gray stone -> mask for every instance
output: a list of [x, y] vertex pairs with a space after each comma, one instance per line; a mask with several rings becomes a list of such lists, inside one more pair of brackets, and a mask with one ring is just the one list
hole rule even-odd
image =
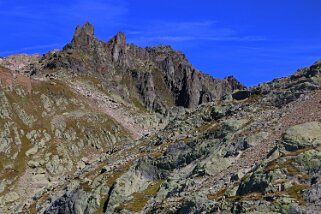
[[28, 166], [32, 168], [36, 168], [40, 166], [40, 163], [37, 161], [31, 160], [28, 162]]
[[4, 189], [5, 191], [7, 184], [6, 186], [6, 182], [7, 181], [4, 180], [0, 181], [0, 193], [4, 192]]
[[7, 194], [4, 196], [4, 199], [5, 203], [9, 203], [17, 201], [20, 197], [19, 196], [16, 192], [11, 192]]
[[25, 156], [30, 156], [35, 155], [38, 151], [38, 146], [34, 146], [34, 147], [30, 149], [28, 151], [27, 150], [25, 154], [27, 155]]
[[291, 127], [285, 133], [282, 144], [283, 144], [286, 150], [291, 151], [308, 147], [312, 147], [321, 144], [321, 124], [318, 122], [310, 122], [308, 123], [307, 123]]
[[236, 91], [232, 93], [232, 95], [233, 99], [238, 100], [243, 100], [250, 97], [251, 96], [251, 92], [246, 90], [236, 90]]

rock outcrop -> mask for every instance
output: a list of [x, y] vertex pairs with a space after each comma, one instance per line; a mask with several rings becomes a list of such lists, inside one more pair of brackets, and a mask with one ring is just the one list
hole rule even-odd
[[24, 54], [16, 54], [4, 58], [0, 58], [0, 66], [2, 66], [11, 70], [16, 71], [20, 71], [22, 70], [29, 65], [41, 59], [41, 56], [37, 54], [30, 55]]

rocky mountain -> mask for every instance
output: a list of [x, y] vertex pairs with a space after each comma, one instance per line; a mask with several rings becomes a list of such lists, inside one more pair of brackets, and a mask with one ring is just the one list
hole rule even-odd
[[132, 44], [127, 44], [125, 34], [119, 33], [108, 42], [104, 42], [98, 39], [94, 36], [94, 29], [91, 24], [87, 23], [82, 27], [77, 27], [71, 42], [65, 46], [63, 50], [52, 53], [46, 54], [40, 62], [40, 68], [34, 68], [31, 73], [38, 73], [44, 69], [54, 70], [65, 69], [78, 74], [90, 73], [98, 76], [106, 82], [113, 93], [120, 94], [122, 98], [129, 102], [134, 99], [138, 101], [149, 109], [163, 114], [169, 108], [175, 106], [180, 106], [194, 108], [200, 104], [219, 99], [236, 89], [241, 89], [245, 88], [234, 77], [228, 77], [223, 80], [216, 79], [197, 70], [189, 63], [184, 54], [174, 50], [168, 46], [161, 46], [142, 48], [136, 46]]
[[0, 59], [0, 213], [45, 213], [50, 214], [115, 213], [318, 213], [321, 209], [321, 90], [321, 63], [317, 62], [311, 66], [297, 71], [292, 75], [247, 89], [233, 77], [228, 77], [223, 80], [213, 78], [193, 68], [184, 55], [168, 46], [161, 46], [142, 48], [127, 43], [124, 33], [119, 33], [106, 43], [94, 37], [94, 28], [87, 22], [83, 27], [77, 27], [72, 41], [61, 50], [52, 51], [42, 56], [13, 56]]

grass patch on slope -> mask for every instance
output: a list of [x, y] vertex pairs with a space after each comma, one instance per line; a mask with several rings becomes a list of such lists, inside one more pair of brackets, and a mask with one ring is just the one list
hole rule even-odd
[[133, 197], [132, 200], [129, 201], [124, 204], [117, 209], [123, 210], [124, 209], [129, 210], [133, 212], [138, 212], [142, 210], [145, 206], [150, 198], [154, 197], [156, 195], [160, 188], [163, 182], [163, 180], [159, 180], [150, 184], [144, 191], [140, 192], [136, 192], [131, 195]]

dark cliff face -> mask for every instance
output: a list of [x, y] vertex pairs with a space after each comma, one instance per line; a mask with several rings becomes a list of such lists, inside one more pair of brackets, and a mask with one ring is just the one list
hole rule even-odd
[[124, 33], [119, 33], [107, 42], [100, 41], [94, 35], [94, 29], [91, 24], [87, 23], [82, 27], [77, 27], [72, 40], [62, 51], [54, 55], [46, 55], [45, 58], [50, 59], [47, 65], [50, 68], [66, 68], [72, 71], [81, 73], [88, 72], [101, 75], [112, 90], [121, 95], [126, 100], [130, 100], [134, 97], [140, 101], [149, 109], [163, 113], [171, 106], [181, 106], [191, 108], [195, 108], [200, 104], [219, 99], [237, 89], [242, 89], [245, 87], [232, 77], [228, 77], [224, 80], [216, 79], [197, 70], [189, 63], [184, 54], [174, 50], [168, 46], [161, 46], [142, 48], [136, 46], [132, 44], [127, 44]]

